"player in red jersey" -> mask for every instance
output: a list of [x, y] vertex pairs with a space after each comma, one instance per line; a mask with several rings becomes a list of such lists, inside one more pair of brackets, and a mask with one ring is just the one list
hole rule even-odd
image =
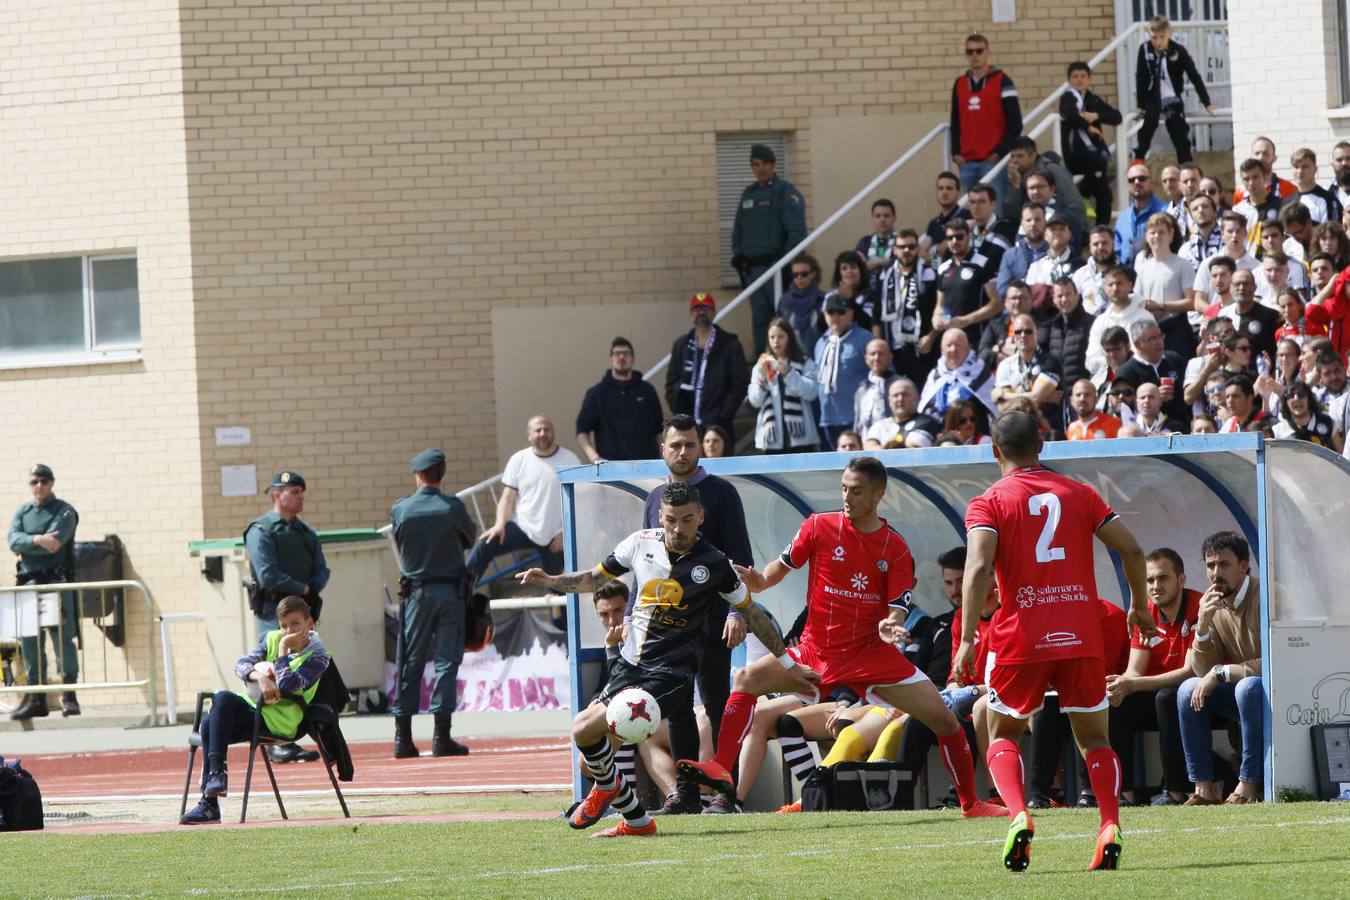
[[1014, 872], [1026, 869], [1034, 829], [1026, 806], [1022, 762], [1018, 743], [1051, 684], [1058, 690], [1061, 710], [1067, 713], [1099, 805], [1101, 825], [1091, 869], [1116, 869], [1121, 850], [1118, 808], [1121, 763], [1109, 745], [1105, 661], [1093, 556], [1093, 535], [1120, 556], [1132, 598], [1127, 623], [1147, 637], [1156, 630], [1147, 605], [1144, 554], [1127, 527], [1092, 488], [1039, 466], [1042, 443], [1034, 417], [1015, 411], [998, 418], [993, 430], [994, 454], [1004, 476], [970, 504], [967, 513], [968, 551], [963, 590], [963, 637], [952, 668], [968, 684], [975, 653], [973, 639], [991, 575], [996, 576], [1002, 604], [992, 620], [988, 677], [991, 744], [987, 756], [988, 767], [1012, 820], [1004, 850], [1004, 865]]
[[730, 770], [753, 720], [756, 697], [767, 693], [799, 690], [796, 668], [803, 667], [819, 680], [818, 696], [825, 696], [836, 687], [846, 686], [872, 703], [900, 708], [929, 727], [936, 735], [966, 816], [1002, 815], [1003, 810], [978, 800], [974, 779], [973, 762], [963, 730], [927, 676], [915, 668], [895, 645], [906, 618], [914, 584], [914, 563], [906, 542], [876, 512], [888, 484], [885, 466], [873, 457], [856, 457], [842, 474], [843, 511], [809, 515], [784, 553], [763, 572], [737, 567], [743, 581], [752, 592], [762, 592], [781, 582], [788, 572], [810, 563], [806, 623], [798, 645], [777, 658], [765, 657], [737, 672], [719, 731], [716, 757], [707, 761], [679, 760], [677, 766], [685, 776], [726, 794], [736, 789]]

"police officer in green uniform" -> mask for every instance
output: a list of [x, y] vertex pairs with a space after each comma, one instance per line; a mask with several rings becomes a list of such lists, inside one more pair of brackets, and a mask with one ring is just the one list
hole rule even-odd
[[420, 708], [422, 675], [429, 651], [434, 651], [435, 677], [429, 707], [435, 722], [432, 756], [466, 756], [468, 748], [450, 738], [452, 715], [456, 705], [456, 678], [465, 647], [465, 611], [472, 584], [464, 564], [464, 551], [473, 546], [477, 532], [461, 499], [441, 493], [439, 487], [445, 473], [445, 455], [439, 448], [423, 450], [410, 461], [418, 490], [392, 505], [391, 521], [401, 563], [401, 624], [396, 697], [390, 709], [395, 717], [394, 758], [418, 757], [420, 751], [412, 743], [411, 719]]
[[[748, 285], [806, 237], [805, 204], [800, 192], [788, 182], [775, 174], [776, 157], [770, 147], [755, 143], [751, 148], [751, 166], [756, 180], [743, 190], [735, 217], [732, 236], [732, 263], [742, 278], [743, 287]], [[771, 279], [751, 296], [752, 324], [756, 358], [766, 349], [768, 324], [777, 313], [774, 286]]]
[[[70, 505], [53, 494], [54, 474], [47, 465], [37, 464], [29, 472], [29, 483], [33, 500], [22, 505], [13, 516], [9, 530], [9, 548], [19, 556], [16, 583], [44, 585], [74, 580], [74, 539], [79, 513]], [[60, 594], [60, 620], [58, 626], [43, 626], [36, 637], [22, 637], [21, 644], [29, 685], [44, 682], [48, 673], [45, 648], [41, 635], [42, 630], [50, 635], [66, 685], [78, 681], [79, 664], [76, 645], [79, 623], [76, 592], [66, 590]], [[48, 716], [49, 712], [46, 694], [27, 694], [10, 719], [19, 720]], [[65, 691], [62, 697], [62, 716], [79, 715], [81, 711], [74, 691]]]
[[[284, 469], [273, 476], [269, 489], [274, 510], [250, 522], [243, 535], [253, 574], [253, 580], [246, 585], [260, 640], [266, 633], [279, 629], [276, 614], [277, 603], [289, 594], [304, 597], [317, 624], [323, 602], [320, 593], [327, 585], [330, 575], [317, 533], [299, 518], [304, 506], [306, 482], [298, 472]], [[311, 761], [319, 758], [317, 753], [291, 744], [269, 747], [268, 752], [274, 762]]]

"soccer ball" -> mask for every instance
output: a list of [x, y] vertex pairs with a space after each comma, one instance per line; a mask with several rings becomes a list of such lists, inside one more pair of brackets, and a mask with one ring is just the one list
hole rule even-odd
[[620, 691], [610, 702], [607, 709], [606, 718], [609, 732], [626, 743], [639, 743], [651, 737], [661, 721], [661, 711], [655, 698], [648, 692], [640, 688], [632, 687]]

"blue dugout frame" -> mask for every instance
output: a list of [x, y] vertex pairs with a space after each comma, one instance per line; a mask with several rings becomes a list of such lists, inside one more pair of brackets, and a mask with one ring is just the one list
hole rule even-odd
[[[1269, 524], [1265, 443], [1262, 435], [1254, 433], [1206, 435], [1179, 435], [1109, 441], [1058, 441], [1047, 444], [1041, 456], [1043, 463], [1100, 458], [1157, 458], [1194, 477], [1210, 490], [1232, 515], [1251, 545], [1262, 573], [1260, 595], [1263, 636], [1270, 633], [1270, 586], [1261, 549], [1268, 546]], [[963, 516], [913, 471], [936, 465], [992, 464], [994, 460], [991, 446], [976, 446], [853, 452], [830, 452], [769, 456], [733, 457], [703, 461], [707, 471], [722, 476], [741, 476], [773, 491], [800, 511], [811, 507], [773, 474], [840, 470], [856, 455], [873, 455], [883, 462], [892, 478], [912, 488], [934, 505], [961, 534]], [[610, 462], [559, 469], [558, 474], [564, 493], [565, 570], [577, 570], [575, 484], [607, 483], [644, 500], [647, 492], [630, 483], [636, 480], [664, 480], [669, 472], [661, 460]], [[1232, 491], [1210, 473], [1179, 454], [1246, 453], [1255, 454], [1255, 521]], [[567, 600], [572, 715], [580, 711], [582, 663], [603, 660], [603, 651], [581, 649], [579, 596], [569, 593]], [[1274, 797], [1269, 640], [1262, 640], [1262, 680], [1267, 699], [1265, 711], [1265, 799], [1270, 802]], [[575, 797], [582, 797], [583, 781], [574, 747], [573, 785]], [[1118, 576], [1125, 587], [1118, 560], [1113, 559]]]

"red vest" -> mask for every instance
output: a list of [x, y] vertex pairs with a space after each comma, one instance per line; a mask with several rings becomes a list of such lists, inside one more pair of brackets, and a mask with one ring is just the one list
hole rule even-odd
[[1004, 78], [1002, 70], [995, 68], [986, 77], [978, 90], [972, 90], [969, 73], [964, 74], [957, 80], [956, 89], [960, 130], [960, 140], [959, 155], [972, 162], [982, 160], [993, 154], [1004, 136], [1007, 126], [1002, 103], [1002, 89]]

